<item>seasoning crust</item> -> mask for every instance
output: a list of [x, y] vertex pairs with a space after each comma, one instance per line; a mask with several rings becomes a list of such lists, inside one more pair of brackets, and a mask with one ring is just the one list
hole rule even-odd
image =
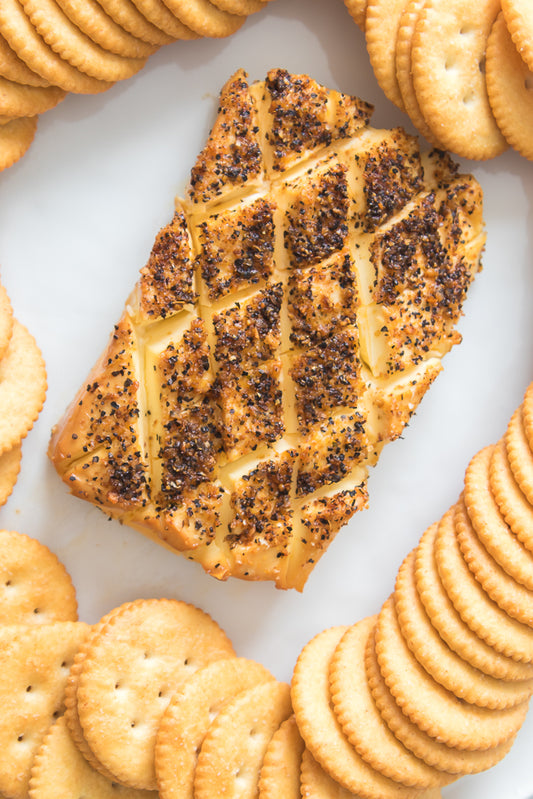
[[456, 165], [442, 152], [421, 153], [416, 139], [400, 129], [378, 130], [370, 127], [371, 105], [320, 85], [309, 77], [273, 68], [264, 80], [250, 84], [241, 69], [224, 85], [213, 129], [193, 168], [186, 196], [177, 201], [172, 221], [160, 231], [103, 356], [54, 431], [48, 454], [73, 493], [201, 565], [215, 578], [272, 579], [278, 587], [303, 589], [307, 577], [342, 525], [368, 502], [367, 475], [386, 443], [398, 437], [441, 368], [441, 359], [461, 337], [455, 329], [469, 286], [479, 268], [484, 242], [481, 189], [470, 175], [459, 174]]

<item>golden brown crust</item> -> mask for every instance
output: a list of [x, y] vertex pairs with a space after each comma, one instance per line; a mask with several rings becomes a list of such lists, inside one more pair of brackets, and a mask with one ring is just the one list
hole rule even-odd
[[192, 172], [188, 198], [179, 204], [172, 222], [160, 232], [107, 352], [53, 436], [49, 454], [72, 491], [202, 566], [217, 578], [272, 579], [277, 586], [303, 588], [306, 578], [341, 526], [367, 503], [368, 467], [375, 464], [384, 445], [399, 436], [440, 368], [440, 359], [459, 338], [454, 330], [467, 288], [477, 269], [484, 241], [480, 188], [440, 152], [421, 156], [416, 140], [400, 130], [378, 131], [367, 126], [371, 107], [359, 100], [325, 88], [305, 76], [272, 70], [265, 81], [249, 85], [241, 70], [223, 88], [219, 116]]
[[149, 494], [147, 457], [143, 445], [143, 436], [140, 429], [140, 376], [135, 360], [136, 343], [131, 320], [125, 314], [115, 328], [104, 356], [92, 371], [84, 390], [72, 406], [62, 425], [55, 430], [50, 447], [56, 466], [63, 471], [73, 493], [105, 507], [141, 507], [147, 503]]
[[164, 318], [181, 310], [185, 304], [194, 302], [195, 298], [193, 282], [194, 278], [189, 236], [185, 216], [181, 209], [177, 209], [171, 222], [158, 233], [146, 266], [142, 269], [139, 284], [140, 295], [139, 308], [140, 315], [143, 320]]
[[249, 91], [246, 73], [240, 69], [226, 84], [221, 91], [218, 115], [206, 145], [200, 154], [191, 173], [189, 196], [193, 203], [208, 202], [223, 195], [236, 188], [244, 188], [261, 176], [263, 167], [258, 131], [255, 102]]
[[373, 109], [370, 105], [357, 98], [338, 93], [333, 98], [330, 91], [305, 75], [292, 75], [285, 70], [277, 69], [270, 71], [265, 82], [266, 93], [270, 100], [269, 109], [272, 119], [271, 127], [266, 136], [271, 149], [272, 167], [273, 171], [283, 171], [300, 158], [310, 155], [312, 151], [329, 146], [332, 142], [353, 137], [367, 124]]

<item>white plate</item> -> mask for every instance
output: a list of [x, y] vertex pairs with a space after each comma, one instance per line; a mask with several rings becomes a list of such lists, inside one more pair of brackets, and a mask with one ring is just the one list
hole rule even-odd
[[[100, 353], [146, 258], [157, 230], [171, 218], [174, 195], [182, 193], [191, 167], [214, 119], [219, 88], [238, 67], [246, 68], [251, 79], [262, 79], [272, 66], [309, 74], [327, 86], [355, 94], [375, 104], [374, 126], [403, 125], [413, 133], [409, 120], [384, 98], [373, 77], [362, 35], [340, 0], [277, 0], [255, 15], [232, 38], [175, 43], [158, 51], [139, 75], [98, 96], [70, 96], [59, 106], [41, 117], [34, 145], [18, 164], [0, 175], [0, 273], [17, 315], [36, 337], [48, 364], [49, 388], [45, 409], [23, 445], [22, 471], [13, 494], [0, 513], [0, 526], [29, 534], [48, 544], [68, 567], [77, 588], [81, 619], [92, 622], [118, 604], [137, 597], [164, 596], [186, 599], [212, 614], [232, 638], [238, 653], [261, 661], [280, 679], [289, 680], [300, 648], [317, 632], [331, 625], [348, 624], [377, 611], [393, 588], [396, 570], [424, 530], [459, 497], [465, 466], [477, 450], [499, 438], [533, 375], [533, 242], [533, 165], [512, 152], [486, 163], [461, 162], [462, 169], [473, 170], [485, 192], [485, 213], [488, 237], [483, 270], [470, 291], [460, 325], [464, 340], [444, 360], [445, 369], [424, 399], [402, 440], [387, 447], [369, 480], [370, 508], [356, 516], [337, 538], [311, 576], [303, 593], [277, 591], [273, 586], [232, 580], [222, 584], [205, 575], [200, 567], [168, 553], [139, 534], [107, 520], [97, 509], [70, 496], [46, 458], [49, 433]], [[442, 793], [456, 799], [526, 799], [533, 791], [530, 751], [533, 740], [533, 716], [529, 716], [509, 756], [491, 772], [463, 779]]]

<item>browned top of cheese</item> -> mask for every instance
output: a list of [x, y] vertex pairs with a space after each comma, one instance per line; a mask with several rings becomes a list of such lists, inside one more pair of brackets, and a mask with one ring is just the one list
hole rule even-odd
[[273, 69], [264, 81], [250, 84], [241, 70], [224, 86], [213, 130], [192, 171], [186, 198], [177, 202], [172, 221], [161, 230], [106, 350], [53, 434], [49, 454], [72, 492], [201, 564], [213, 576], [274, 580], [279, 587], [301, 587], [340, 526], [367, 503], [367, 474], [385, 443], [398, 437], [440, 368], [441, 357], [461, 338], [455, 329], [468, 288], [478, 268], [484, 243], [481, 189], [471, 176], [461, 174], [443, 152], [420, 153], [417, 140], [400, 129], [379, 130], [369, 127], [371, 107], [357, 98], [324, 88], [308, 77]]

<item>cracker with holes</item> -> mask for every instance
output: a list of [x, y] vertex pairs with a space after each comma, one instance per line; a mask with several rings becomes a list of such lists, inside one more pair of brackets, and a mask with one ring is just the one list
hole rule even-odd
[[421, 666], [409, 648], [401, 633], [393, 600], [390, 596], [379, 613], [375, 634], [375, 648], [380, 670], [391, 693], [408, 718], [431, 737], [453, 748], [474, 751], [492, 749], [514, 738], [525, 718], [528, 707], [528, 696], [520, 703], [507, 708], [492, 709], [471, 704], [456, 696], [441, 685]]
[[157, 728], [171, 697], [190, 675], [210, 662], [235, 655], [231, 643], [223, 631], [207, 614], [192, 606], [176, 600], [136, 600], [120, 607], [91, 639], [85, 653], [77, 683], [77, 711], [84, 736], [95, 757], [118, 782], [126, 786], [148, 790], [156, 790], [155, 763], [155, 748]]
[[0, 684], [0, 790], [3, 796], [13, 799], [26, 799], [33, 758], [53, 720], [63, 713], [64, 705], [64, 692], [70, 664], [89, 629], [88, 625], [80, 622], [54, 622], [44, 625], [0, 625], [0, 670], [3, 677]]
[[460, 656], [449, 647], [433, 625], [424, 607], [417, 590], [415, 576], [415, 554], [414, 550], [404, 561], [397, 574], [394, 596], [395, 607], [403, 638], [418, 661], [435, 680], [459, 698], [482, 707], [501, 708], [512, 706], [528, 699], [533, 691], [533, 679], [525, 680], [498, 679], [482, 672]]
[[63, 565], [49, 548], [37, 540], [19, 532], [0, 529], [0, 624], [46, 624], [56, 621], [77, 621], [77, 604], [75, 590], [70, 576]]
[[160, 722], [157, 733], [155, 755], [155, 766], [158, 789], [162, 799], [194, 799], [194, 775], [201, 746], [211, 724], [223, 707], [238, 694], [254, 686], [273, 679], [267, 669], [260, 664], [244, 658], [233, 657], [217, 660], [194, 672], [173, 695]]
[[220, 796], [233, 797], [252, 797], [256, 795], [260, 771], [270, 740], [280, 726], [291, 714], [290, 688], [288, 684], [273, 679], [242, 692], [224, 707], [210, 726], [202, 744], [195, 773], [194, 788], [194, 799], [215, 799]]
[[452, 782], [454, 778], [451, 774], [431, 767], [417, 757], [398, 740], [384, 721], [374, 700], [367, 680], [365, 666], [365, 651], [369, 638], [374, 635], [376, 617], [368, 617], [349, 627], [336, 648], [329, 668], [330, 690], [335, 714], [345, 734], [362, 758], [380, 773], [405, 785], [421, 789], [440, 787]]
[[70, 735], [64, 717], [60, 717], [53, 724], [47, 733], [35, 757], [29, 785], [29, 799], [55, 799], [59, 797], [97, 797], [97, 799], [157, 799], [157, 793], [132, 789], [117, 785], [94, 770], [79, 751]]
[[455, 329], [467, 291], [478, 269], [484, 242], [481, 189], [442, 153], [421, 153], [416, 139], [401, 130], [379, 130], [369, 127], [370, 106], [357, 98], [326, 89], [307, 76], [272, 69], [265, 81], [249, 84], [245, 72], [238, 71], [222, 89], [220, 113], [192, 171], [186, 199], [178, 201], [172, 221], [158, 233], [152, 251], [104, 353], [53, 434], [48, 453], [71, 492], [201, 565], [218, 579], [273, 580], [278, 587], [300, 589], [341, 526], [367, 504], [367, 475], [385, 444], [399, 437], [419, 402], [441, 369], [441, 359], [461, 337]]
[[87, 762], [97, 771], [108, 780], [114, 782], [114, 777], [100, 762], [93, 753], [86, 740], [79, 720], [77, 696], [78, 681], [86, 654], [90, 647], [92, 638], [98, 635], [114, 614], [120, 612], [121, 607], [113, 609], [103, 617], [92, 627], [90, 632], [76, 654], [71, 665], [65, 689], [65, 710], [64, 717], [71, 737], [77, 748]]
[[492, 748], [483, 750], [471, 750], [454, 748], [431, 736], [410, 720], [404, 712], [389, 689], [381, 672], [375, 649], [375, 637], [369, 637], [365, 653], [365, 664], [367, 680], [374, 700], [382, 717], [396, 737], [419, 758], [431, 766], [457, 775], [478, 773], [494, 766], [508, 753], [514, 740], [512, 737], [504, 743]]
[[499, 0], [481, 0], [476, 3], [466, 3], [462, 0], [428, 0], [419, 15], [413, 39], [411, 56], [414, 85], [419, 106], [427, 123], [442, 146], [467, 158], [482, 159], [494, 157], [506, 149], [507, 144], [496, 123], [489, 102], [486, 88], [484, 62], [488, 37], [500, 6]]

